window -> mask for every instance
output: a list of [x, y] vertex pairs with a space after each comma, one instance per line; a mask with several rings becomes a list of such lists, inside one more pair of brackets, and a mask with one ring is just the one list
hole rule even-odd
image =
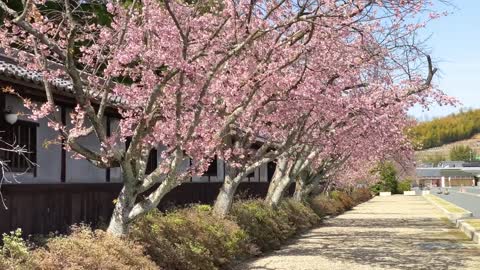
[[9, 167], [12, 172], [32, 172], [36, 175], [36, 167], [32, 165], [36, 163], [36, 153], [37, 151], [36, 146], [37, 128], [38, 124], [31, 122], [18, 120], [15, 124], [11, 125], [10, 124], [2, 123], [2, 127], [0, 129], [0, 136], [2, 139], [0, 143], [0, 148], [10, 148], [8, 144], [20, 147], [23, 147], [26, 152], [22, 154], [6, 151], [0, 151], [0, 159], [7, 162]]
[[276, 163], [272, 162], [268, 162], [270, 163], [267, 163], [267, 179], [269, 183], [273, 177], [276, 167]]
[[217, 176], [217, 159], [215, 156], [214, 158], [209, 165], [208, 169], [207, 170], [203, 175], [206, 176]]
[[150, 151], [149, 155], [146, 168], [146, 174], [149, 174], [153, 172], [157, 167], [157, 150], [158, 149], [154, 148]]
[[[153, 172], [157, 167], [158, 163], [157, 156], [157, 150], [158, 149], [154, 148], [150, 150], [149, 156], [147, 162], [146, 168], [145, 170], [145, 174], [149, 174]], [[126, 148], [127, 150], [131, 142], [131, 137], [127, 137], [126, 140], [125, 145], [126, 143]]]

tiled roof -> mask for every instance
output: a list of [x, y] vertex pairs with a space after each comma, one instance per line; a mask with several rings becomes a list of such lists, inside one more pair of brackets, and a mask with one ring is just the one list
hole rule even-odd
[[[26, 83], [32, 84], [38, 86], [39, 88], [43, 87], [43, 83], [42, 74], [39, 72], [29, 70], [17, 64], [10, 60], [7, 56], [0, 55], [0, 76], [5, 77], [11, 80], [16, 81], [20, 81]], [[50, 82], [56, 91], [67, 94], [72, 95], [74, 94], [71, 81], [58, 78], [53, 80]], [[112, 105], [119, 104], [123, 103], [120, 97], [111, 95], [109, 101]], [[100, 100], [101, 92], [94, 92], [89, 95], [96, 99]]]
[[463, 168], [441, 168], [438, 167], [434, 168], [417, 168], [416, 171], [417, 176], [421, 178], [439, 178], [443, 176], [444, 177], [473, 177], [474, 173], [472, 172], [463, 170]]
[[417, 168], [416, 171], [418, 177], [441, 177], [441, 169], [439, 168]]

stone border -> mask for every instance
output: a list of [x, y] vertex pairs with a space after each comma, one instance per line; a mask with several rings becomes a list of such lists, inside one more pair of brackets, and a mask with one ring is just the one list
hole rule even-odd
[[437, 197], [436, 198], [441, 200], [453, 206], [461, 209], [465, 211], [463, 213], [459, 213], [451, 212], [449, 211], [439, 204], [431, 199], [430, 200], [430, 196], [436, 196], [434, 195], [430, 195], [424, 196], [426, 195], [422, 196], [428, 201], [446, 214], [448, 218], [452, 223], [457, 224], [457, 221], [461, 219], [468, 218], [472, 217], [473, 216], [472, 212], [466, 210], [441, 198]]
[[[480, 221], [480, 219], [472, 219], [473, 214], [469, 211], [438, 197], [437, 198], [442, 200], [458, 208], [465, 210], [465, 213], [454, 213], [449, 211], [429, 198], [429, 196], [422, 196], [433, 205], [445, 213], [450, 221], [455, 224], [458, 229], [459, 229], [468, 237], [475, 243], [480, 244], [480, 230], [474, 229], [476, 228], [467, 222], [469, 221]], [[433, 196], [435, 195], [430, 195]]]
[[[476, 230], [473, 226], [469, 224], [467, 220], [458, 220], [456, 224], [457, 228], [458, 228], [465, 234], [473, 241], [478, 244], [480, 244], [480, 231]], [[475, 220], [479, 220], [477, 219], [472, 219]]]

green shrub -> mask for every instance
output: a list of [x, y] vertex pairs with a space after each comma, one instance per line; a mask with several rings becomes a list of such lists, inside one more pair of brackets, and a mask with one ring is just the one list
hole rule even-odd
[[359, 188], [361, 189], [356, 189], [348, 193], [344, 191], [332, 191], [329, 195], [325, 194], [320, 194], [313, 197], [309, 199], [309, 206], [317, 215], [321, 217], [341, 214], [341, 213], [352, 208], [356, 205], [363, 202], [367, 201], [371, 199], [372, 195], [369, 189], [365, 188]]
[[34, 250], [33, 255], [36, 263], [39, 269], [51, 270], [56, 269], [124, 269], [159, 269], [149, 257], [144, 255], [144, 251], [143, 247], [132, 241], [115, 237], [110, 235], [103, 231], [99, 230], [93, 231], [87, 227], [83, 226], [72, 227], [72, 233], [67, 236], [59, 236], [49, 239], [44, 247]]
[[342, 205], [344, 210], [350, 210], [355, 204], [355, 203], [350, 195], [345, 192], [341, 191], [332, 191], [330, 195], [332, 199], [339, 201]]
[[296, 229], [296, 232], [300, 232], [310, 228], [316, 225], [320, 222], [320, 217], [308, 206], [292, 199], [286, 199], [280, 204], [279, 208], [286, 213], [290, 224]]
[[20, 259], [28, 257], [29, 253], [28, 247], [26, 243], [22, 237], [22, 231], [20, 228], [14, 231], [9, 234], [4, 233], [2, 236], [3, 247], [0, 250], [2, 256], [16, 259]]
[[239, 226], [246, 231], [253, 243], [255, 244], [263, 251], [278, 249], [283, 242], [290, 237], [297, 231], [293, 224], [290, 223], [287, 212], [281, 208], [275, 210], [268, 206], [261, 200], [245, 200], [234, 203], [231, 213], [232, 217]]
[[392, 162], [380, 162], [372, 172], [378, 174], [380, 180], [376, 184], [371, 187], [372, 192], [379, 195], [379, 192], [390, 192], [393, 194], [398, 194], [398, 183], [397, 170]]
[[371, 199], [372, 197], [372, 195], [369, 189], [365, 188], [360, 188], [352, 191], [351, 196], [354, 202], [357, 204], [365, 202]]
[[406, 179], [404, 180], [399, 182], [398, 187], [398, 192], [402, 194], [405, 191], [409, 191], [411, 190], [411, 186], [412, 180], [408, 179]]
[[34, 268], [34, 264], [32, 260], [28, 245], [22, 238], [22, 229], [17, 229], [9, 234], [3, 233], [2, 238], [3, 246], [1, 246], [0, 251], [0, 269], [30, 269]]
[[311, 198], [309, 204], [312, 209], [317, 215], [321, 217], [333, 215], [337, 215], [345, 211], [344, 205], [341, 201], [337, 200], [334, 199], [324, 194], [320, 194]]
[[277, 208], [271, 208], [261, 200], [246, 200], [235, 202], [229, 219], [219, 219], [212, 215], [212, 207], [207, 205], [197, 205], [167, 213], [156, 210], [149, 213], [132, 224], [132, 229], [128, 239], [114, 237], [101, 230], [92, 231], [89, 227], [82, 226], [72, 227], [72, 233], [67, 236], [59, 236], [51, 235], [41, 243], [42, 247], [32, 250], [21, 237], [21, 230], [2, 235], [4, 244], [0, 250], [0, 269], [16, 270], [32, 269], [158, 269], [193, 270], [226, 268], [235, 259], [258, 254], [258, 250], [267, 251], [279, 248], [288, 238], [318, 224], [322, 216], [339, 214], [357, 203], [370, 199], [369, 190], [355, 190], [350, 194], [338, 191], [332, 192], [330, 196], [320, 195], [312, 198], [309, 205], [290, 199], [283, 200]]
[[224, 219], [218, 219], [212, 215], [210, 206], [200, 205], [164, 214], [156, 210], [139, 219], [133, 226], [131, 233], [132, 238], [142, 243], [146, 248], [147, 252], [158, 265], [166, 269], [217, 269], [229, 263], [236, 258], [247, 255], [255, 251], [254, 247], [249, 242], [246, 233], [232, 221]]

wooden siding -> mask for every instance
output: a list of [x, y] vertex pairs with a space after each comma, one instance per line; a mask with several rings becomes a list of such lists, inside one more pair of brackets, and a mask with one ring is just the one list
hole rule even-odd
[[[1, 191], [5, 199], [8, 210], [0, 205], [0, 234], [21, 227], [25, 235], [34, 234], [46, 234], [50, 232], [66, 232], [70, 225], [82, 222], [96, 227], [107, 224], [113, 210], [113, 202], [123, 185], [114, 183], [100, 183], [96, 184], [37, 184], [3, 185]], [[186, 183], [176, 188], [166, 195], [158, 207], [163, 210], [175, 206], [197, 203], [211, 204], [215, 200], [220, 188], [223, 183]], [[250, 183], [246, 182], [240, 184], [237, 193], [244, 197], [264, 197], [268, 189], [268, 182], [262, 182]], [[290, 195], [294, 190], [292, 186]]]

